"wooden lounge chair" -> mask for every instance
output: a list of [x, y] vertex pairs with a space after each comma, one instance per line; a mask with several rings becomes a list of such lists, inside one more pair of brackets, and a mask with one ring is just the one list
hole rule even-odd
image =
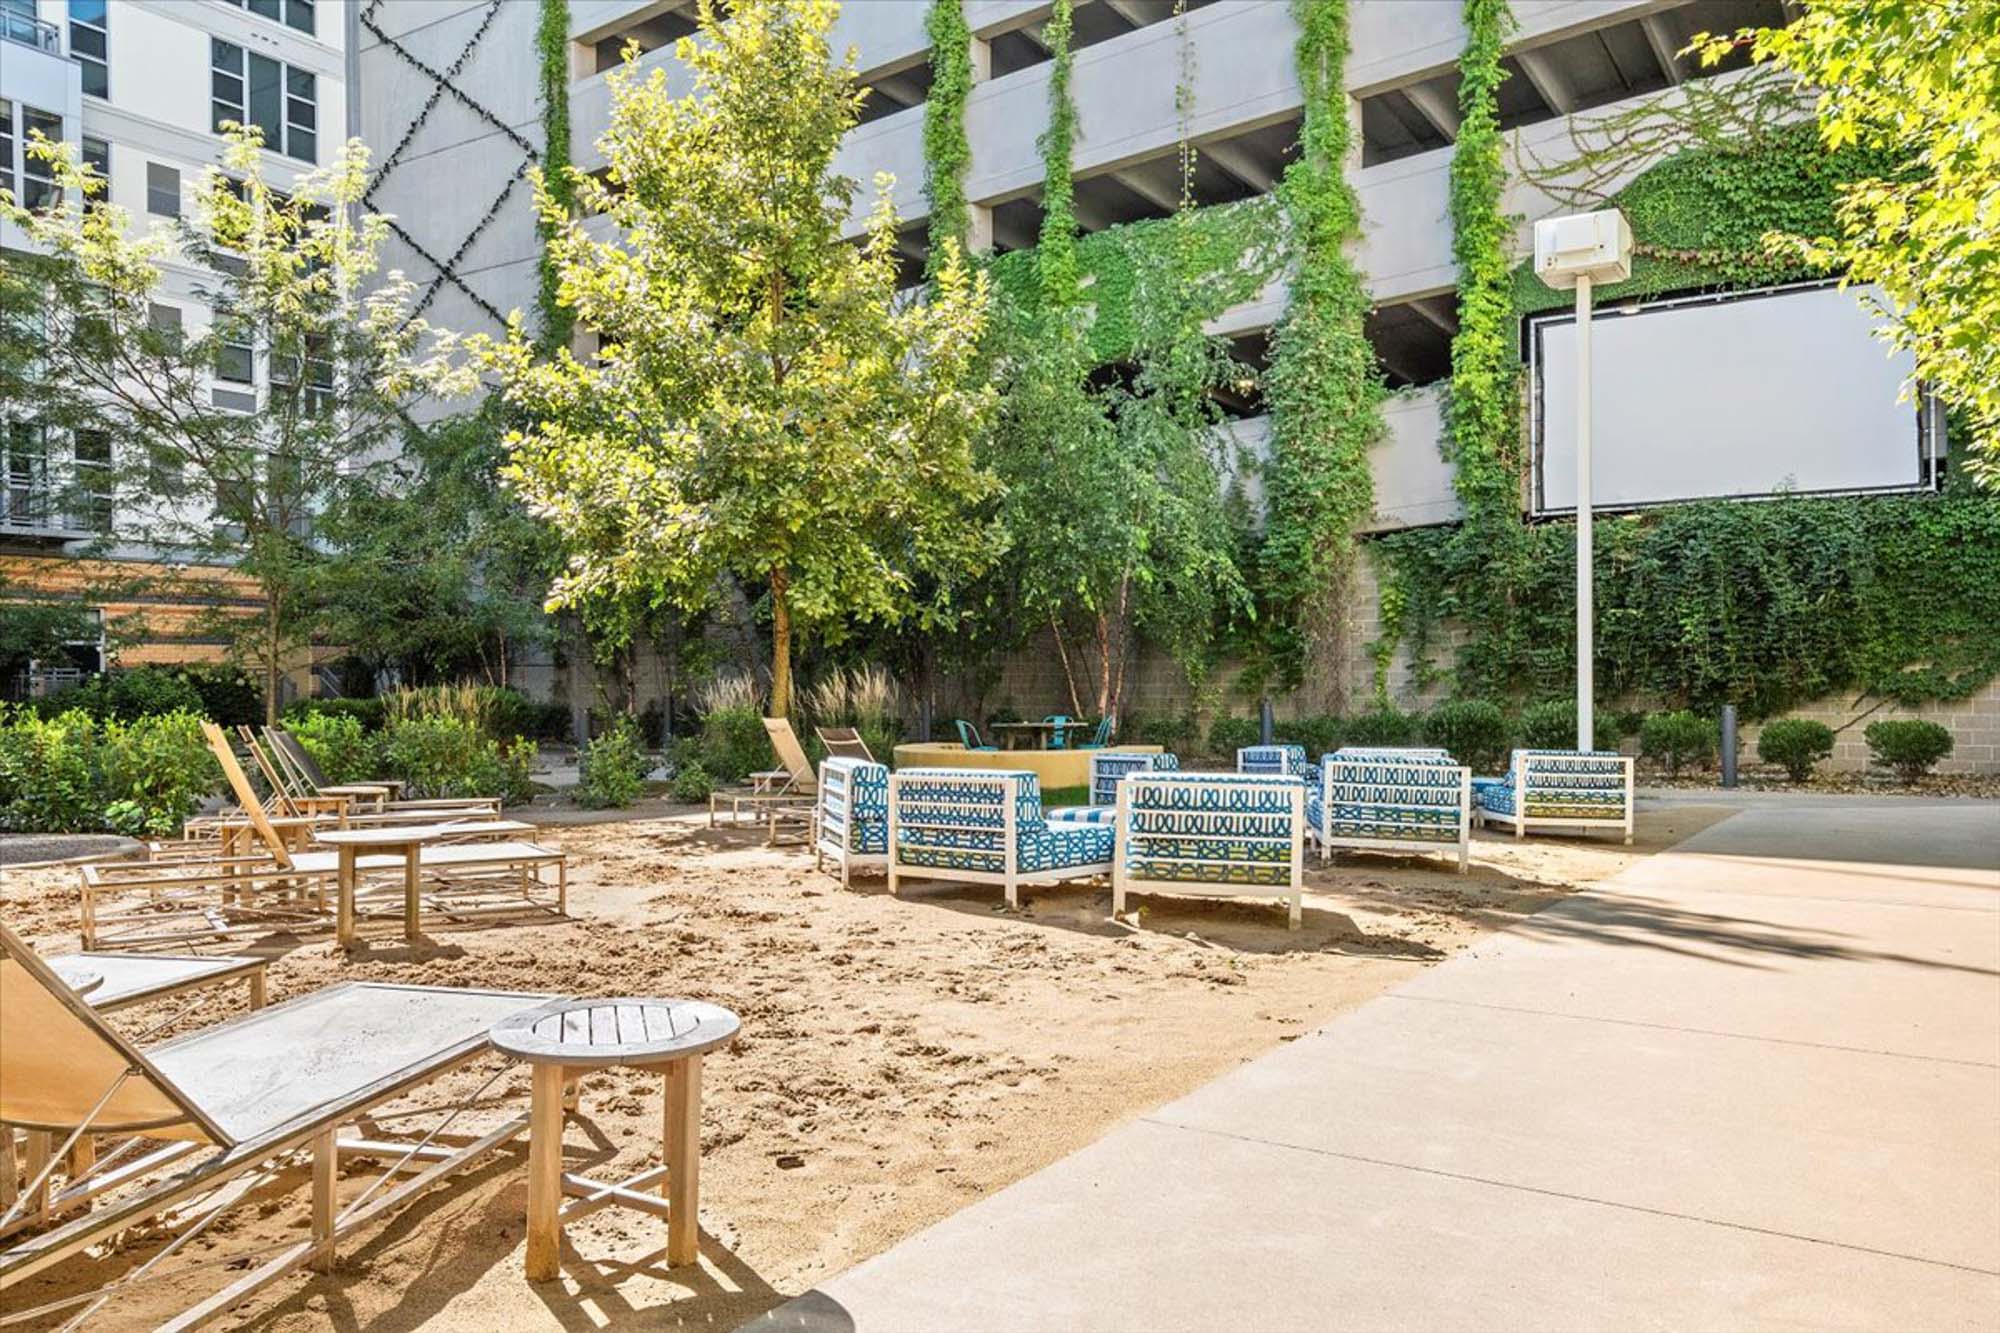
[[857, 729], [850, 727], [821, 727], [816, 729], [816, 734], [826, 749], [828, 756], [851, 759], [872, 763], [877, 762]]
[[818, 781], [788, 718], [763, 718], [763, 724], [783, 768], [752, 775], [752, 792], [713, 793], [710, 798], [710, 827], [716, 827], [722, 807], [727, 804], [733, 821], [741, 822], [747, 812], [752, 818], [764, 818], [769, 824], [769, 841], [775, 844], [781, 820], [810, 825]]
[[[152, 947], [287, 927], [310, 931], [334, 924], [326, 890], [337, 885], [340, 857], [333, 851], [292, 852], [269, 822], [219, 729], [204, 721], [212, 747], [260, 845], [258, 854], [184, 859], [158, 863], [85, 864], [81, 869], [82, 934], [86, 949]], [[435, 912], [455, 921], [526, 910], [566, 914], [566, 861], [561, 851], [522, 841], [488, 839], [529, 830], [530, 825], [486, 820], [437, 826], [426, 832], [451, 841], [425, 851], [420, 872], [428, 888], [423, 901]], [[403, 912], [402, 856], [378, 855], [357, 858], [358, 871], [373, 879], [395, 872], [394, 912]], [[553, 872], [554, 884], [543, 881], [544, 872]]]
[[332, 784], [313, 756], [295, 736], [279, 728], [267, 727], [262, 730], [273, 760], [283, 769], [288, 769], [299, 789], [320, 795], [346, 794], [360, 803], [372, 803], [376, 810], [385, 813], [399, 810], [500, 812], [502, 803], [500, 797], [431, 797], [407, 800], [398, 799], [403, 784], [398, 780], [349, 784]]
[[[338, 1242], [461, 1169], [480, 1161], [527, 1127], [521, 1115], [465, 1143], [442, 1135], [492, 1084], [435, 1110], [441, 1118], [416, 1142], [340, 1136], [340, 1128], [487, 1051], [494, 1023], [553, 998], [530, 993], [348, 982], [143, 1050], [114, 1030], [10, 931], [0, 926], [0, 1120], [65, 1138], [0, 1219], [0, 1234], [14, 1229], [31, 1202], [46, 1192], [51, 1216], [94, 1206], [68, 1222], [0, 1247], [0, 1293], [149, 1219], [179, 1233], [141, 1263], [128, 1256], [107, 1263], [102, 1283], [33, 1310], [6, 1301], [12, 1317], [68, 1314], [71, 1327], [91, 1327], [106, 1306], [144, 1285], [186, 1291], [192, 1269], [216, 1271], [217, 1255], [179, 1266], [168, 1262], [232, 1208], [307, 1152], [311, 1178], [308, 1235], [274, 1252], [251, 1250], [252, 1267], [160, 1327], [189, 1329], [225, 1313], [258, 1290], [305, 1265], [330, 1270]], [[389, 1159], [387, 1171], [343, 1205], [338, 1197], [342, 1155]], [[78, 1170], [71, 1150], [89, 1136], [127, 1139]], [[76, 1173], [55, 1183], [67, 1160]]]
[[1307, 785], [1287, 774], [1215, 774], [1139, 772], [1127, 776], [1117, 784], [1117, 844], [1112, 874], [1114, 915], [1122, 915], [1130, 892], [1281, 898], [1288, 904], [1288, 927], [1298, 929], [1302, 919], [1302, 879]]

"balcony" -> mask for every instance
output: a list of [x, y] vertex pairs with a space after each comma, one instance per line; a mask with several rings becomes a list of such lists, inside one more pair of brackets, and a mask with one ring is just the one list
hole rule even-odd
[[67, 495], [51, 485], [14, 478], [0, 485], [0, 541], [35, 544], [57, 544], [91, 540], [100, 535], [83, 515], [71, 513]]
[[62, 54], [61, 30], [57, 25], [11, 9], [0, 9], [0, 40], [27, 46], [60, 58]]

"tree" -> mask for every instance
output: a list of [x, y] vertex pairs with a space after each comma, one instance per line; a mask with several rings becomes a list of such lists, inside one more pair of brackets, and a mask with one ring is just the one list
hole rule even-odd
[[[52, 205], [31, 211], [0, 192], [0, 214], [20, 227], [34, 247], [0, 264], [0, 309], [32, 304], [39, 318], [8, 320], [0, 336], [13, 347], [0, 355], [5, 400], [38, 428], [105, 443], [88, 486], [107, 535], [150, 546], [170, 560], [231, 567], [253, 583], [260, 603], [253, 612], [218, 606], [205, 628], [227, 637], [232, 656], [262, 675], [266, 717], [275, 721], [282, 674], [310, 651], [320, 559], [312, 525], [337, 486], [370, 468], [397, 425], [400, 404], [377, 391], [387, 364], [408, 353], [402, 315], [410, 285], [396, 274], [364, 296], [387, 220], [357, 213], [367, 175], [367, 149], [356, 139], [331, 164], [300, 176], [286, 195], [266, 181], [259, 131], [230, 126], [221, 170], [210, 168], [195, 195], [191, 218], [136, 233], [127, 212], [102, 200], [103, 178], [77, 162], [75, 146], [35, 139], [26, 151], [47, 165], [60, 195]], [[166, 266], [192, 273], [196, 306], [179, 312], [167, 303]], [[185, 580], [196, 597], [214, 593], [197, 575]]]
[[1783, 68], [1816, 93], [1816, 115], [1823, 141], [1831, 150], [1853, 145], [1891, 152], [1907, 169], [1843, 186], [1836, 237], [1773, 239], [1843, 273], [1847, 282], [1880, 285], [1889, 341], [1914, 353], [1917, 375], [1969, 421], [1978, 477], [1989, 486], [2000, 480], [2000, 377], [1991, 350], [2000, 340], [2000, 72], [2000, 5], [1994, 0], [1815, 0], [1786, 27], [1694, 38], [1705, 62], [1712, 64], [1745, 42], [1756, 60]]
[[670, 96], [663, 69], [644, 76], [632, 62], [611, 77], [604, 177], [568, 173], [583, 210], [611, 224], [612, 238], [598, 241], [536, 182], [563, 304], [599, 344], [589, 361], [566, 352], [539, 364], [520, 320], [505, 340], [442, 337], [435, 356], [412, 371], [443, 387], [470, 389], [478, 372], [490, 373], [528, 423], [512, 437], [508, 477], [531, 509], [559, 532], [566, 562], [551, 599], [560, 606], [649, 601], [695, 609], [711, 601], [719, 578], [735, 575], [765, 588], [772, 628], [772, 711], [788, 712], [795, 636], [924, 613], [913, 591], [926, 574], [944, 591], [988, 559], [993, 535], [966, 512], [993, 484], [971, 455], [995, 396], [974, 371], [989, 289], [951, 247], [925, 300], [899, 297], [888, 177], [860, 245], [842, 240], [857, 184], [831, 170], [837, 145], [856, 121], [860, 97], [851, 61], [833, 64], [825, 41], [836, 7], [826, 1], [737, 0], [725, 21], [703, 0], [696, 33], [675, 50], [695, 82], [690, 97]]
[[490, 684], [506, 686], [511, 653], [549, 639], [553, 627], [541, 608], [555, 561], [552, 537], [499, 482], [506, 430], [500, 401], [489, 398], [481, 409], [405, 430], [396, 458], [383, 468], [354, 478], [339, 490], [319, 525], [329, 555], [319, 578], [324, 635], [375, 668], [394, 667], [407, 682], [477, 673]]

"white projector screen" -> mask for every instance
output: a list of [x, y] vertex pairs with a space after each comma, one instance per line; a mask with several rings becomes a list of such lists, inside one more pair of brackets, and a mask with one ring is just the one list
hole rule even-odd
[[[1898, 401], [1914, 367], [1908, 352], [1893, 352], [1871, 333], [1880, 318], [1864, 305], [1862, 293], [1822, 284], [1733, 297], [1663, 301], [1627, 310], [1600, 309], [1593, 315], [1593, 504], [1613, 510], [1695, 498], [1763, 496], [1779, 492], [1850, 492], [1918, 489], [1928, 473], [1918, 402]], [[1574, 512], [1576, 479], [1575, 326], [1573, 314], [1540, 318], [1532, 324], [1534, 507], [1537, 513]]]

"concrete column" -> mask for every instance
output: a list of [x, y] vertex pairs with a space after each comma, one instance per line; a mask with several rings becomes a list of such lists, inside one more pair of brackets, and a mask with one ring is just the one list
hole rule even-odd
[[992, 67], [990, 43], [973, 35], [969, 42], [969, 48], [972, 83], [977, 84], [990, 80]]
[[966, 245], [968, 250], [974, 253], [990, 253], [994, 246], [993, 210], [987, 206], [968, 203]]

